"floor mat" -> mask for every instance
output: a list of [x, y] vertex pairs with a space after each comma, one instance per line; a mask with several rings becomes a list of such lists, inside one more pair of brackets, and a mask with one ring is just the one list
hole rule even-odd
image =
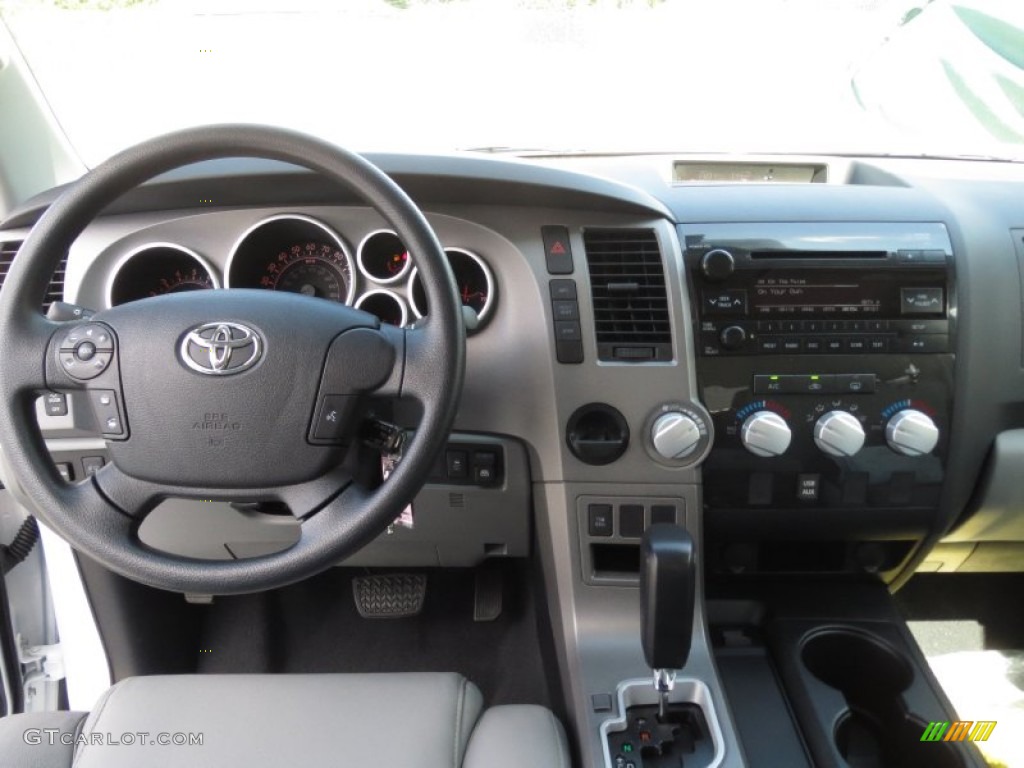
[[543, 664], [533, 596], [526, 564], [501, 563], [504, 580], [503, 611], [494, 622], [473, 621], [474, 571], [467, 569], [427, 569], [428, 586], [422, 611], [417, 616], [368, 620], [360, 617], [353, 599], [352, 579], [368, 572], [335, 568], [290, 587], [264, 594], [218, 598], [206, 618], [199, 657], [199, 672], [375, 672], [456, 671], [478, 684], [488, 705], [512, 703], [552, 704], [549, 680]]

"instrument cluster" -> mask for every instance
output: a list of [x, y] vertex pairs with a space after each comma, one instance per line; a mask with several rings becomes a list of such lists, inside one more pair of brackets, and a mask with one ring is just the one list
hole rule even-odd
[[[342, 303], [361, 309], [392, 325], [407, 326], [424, 317], [429, 310], [415, 259], [395, 232], [384, 228], [367, 233], [353, 251], [340, 234], [319, 219], [299, 214], [280, 214], [260, 221], [241, 234], [228, 256], [223, 275], [219, 275], [209, 261], [191, 249], [172, 243], [151, 243], [130, 251], [121, 259], [108, 282], [107, 297], [108, 307], [177, 291], [224, 288], [250, 288], [292, 292]], [[484, 259], [466, 248], [453, 246], [444, 248], [464, 305], [477, 314], [477, 330], [488, 320], [495, 301], [495, 283], [492, 271]]]

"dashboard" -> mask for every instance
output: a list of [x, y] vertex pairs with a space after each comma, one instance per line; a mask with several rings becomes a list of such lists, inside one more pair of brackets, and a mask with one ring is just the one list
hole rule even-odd
[[[891, 583], [914, 570], [986, 567], [992, 547], [1024, 547], [1024, 525], [1017, 507], [1007, 504], [1007, 481], [1022, 458], [1015, 430], [1024, 427], [1024, 342], [1022, 336], [1024, 173], [1019, 165], [994, 162], [821, 157], [758, 159], [758, 182], [704, 171], [729, 159], [658, 155], [500, 160], [484, 156], [370, 156], [421, 205], [445, 249], [463, 302], [469, 335], [466, 386], [450, 447], [416, 506], [418, 524], [369, 546], [362, 563], [468, 564], [528, 552], [532, 516], [557, 504], [569, 519], [558, 522], [574, 577], [588, 584], [635, 584], [640, 532], [654, 520], [702, 517], [709, 573], [730, 576], [770, 573], [873, 574]], [[119, 201], [75, 242], [55, 291], [74, 304], [98, 309], [175, 291], [246, 288], [295, 292], [352, 305], [398, 327], [413, 324], [428, 313], [412, 254], [378, 214], [304, 170], [267, 161], [241, 160], [193, 165], [149, 183]], [[39, 417], [58, 464], [77, 482], [103, 461], [102, 426], [91, 405], [54, 393], [40, 402]], [[8, 258], [56, 192], [25, 203], [0, 226], [0, 238]], [[233, 533], [220, 552], [258, 552], [267, 540], [286, 547], [290, 534], [276, 518], [259, 532]], [[947, 549], [941, 540], [958, 525], [972, 532]], [[190, 552], [208, 541], [177, 538], [172, 544]], [[679, 174], [679, 168], [700, 165], [701, 174]]]

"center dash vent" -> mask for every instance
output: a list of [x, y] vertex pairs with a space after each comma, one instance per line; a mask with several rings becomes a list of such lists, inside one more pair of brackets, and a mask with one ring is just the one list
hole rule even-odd
[[[47, 311], [53, 302], [63, 300], [65, 277], [67, 262], [66, 254], [59, 263], [47, 288], [43, 303], [43, 312]], [[0, 243], [0, 288], [4, 284], [14, 259], [22, 243], [21, 241], [6, 241]]]
[[655, 232], [647, 229], [586, 229], [583, 234], [590, 279], [599, 359], [605, 361], [632, 362], [672, 360], [672, 336], [663, 262]]

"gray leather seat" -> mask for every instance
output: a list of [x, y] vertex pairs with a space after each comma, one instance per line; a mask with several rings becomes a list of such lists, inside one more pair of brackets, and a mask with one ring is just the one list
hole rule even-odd
[[481, 693], [473, 684], [457, 674], [418, 673], [410, 674], [222, 675], [186, 675], [128, 678], [109, 689], [91, 713], [53, 713], [18, 715], [0, 719], [0, 764], [25, 768], [179, 768], [257, 768], [285, 766], [371, 766], [436, 768], [569, 768], [569, 759], [563, 727], [548, 709], [529, 705], [498, 706], [484, 711]]

